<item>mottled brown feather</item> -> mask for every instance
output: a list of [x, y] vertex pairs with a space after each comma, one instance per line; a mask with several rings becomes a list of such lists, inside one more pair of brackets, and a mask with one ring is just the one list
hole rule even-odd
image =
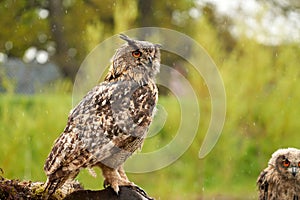
[[[274, 152], [268, 164], [268, 167], [261, 172], [257, 180], [257, 182], [259, 193], [259, 200], [300, 200], [300, 165], [299, 167], [300, 159], [300, 150], [293, 148], [288, 148], [286, 149], [280, 149]], [[284, 166], [284, 163], [287, 159], [289, 163], [290, 162], [289, 166]], [[297, 171], [294, 175], [292, 172], [292, 168]]]
[[[118, 192], [118, 185], [127, 184], [132, 184], [128, 180], [122, 168], [122, 166], [126, 159], [141, 146], [145, 138], [154, 113], [158, 95], [158, 91], [154, 79], [159, 70], [160, 62], [160, 53], [157, 45], [144, 41], [139, 41], [131, 39], [127, 37], [125, 41], [129, 42], [118, 49], [112, 60], [112, 64], [108, 73], [103, 82], [93, 88], [70, 113], [67, 124], [63, 132], [55, 142], [53, 147], [44, 165], [44, 169], [48, 178], [46, 187], [51, 195], [58, 187], [60, 187], [69, 179], [74, 179], [82, 168], [89, 168], [95, 166], [100, 167], [103, 171], [106, 181]], [[134, 57], [132, 52], [138, 50], [141, 54], [140, 58]]]

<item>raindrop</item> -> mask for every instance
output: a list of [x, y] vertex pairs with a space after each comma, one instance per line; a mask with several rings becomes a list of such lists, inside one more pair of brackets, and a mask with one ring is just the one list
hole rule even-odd
[[39, 42], [44, 43], [47, 41], [47, 35], [43, 33], [42, 33], [38, 35], [38, 38]]
[[54, 32], [56, 29], [56, 24], [53, 24], [51, 30]]
[[13, 47], [13, 42], [11, 41], [7, 41], [5, 44], [6, 51], [7, 50], [11, 50]]
[[52, 46], [51, 46], [47, 48], [47, 50], [50, 56], [54, 55], [56, 51], [56, 49]]
[[47, 45], [47, 51], [50, 56], [55, 54], [56, 50], [55, 45], [53, 42], [49, 42]]
[[68, 56], [71, 57], [75, 57], [76, 53], [77, 55], [77, 50], [75, 48], [71, 48], [69, 49], [68, 50]]

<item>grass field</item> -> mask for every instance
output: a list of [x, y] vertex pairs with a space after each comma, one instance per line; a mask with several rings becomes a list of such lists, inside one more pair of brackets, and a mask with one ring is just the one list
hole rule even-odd
[[[11, 179], [15, 178], [36, 181], [45, 181], [46, 177], [43, 171], [43, 165], [53, 142], [63, 129], [65, 125], [68, 113], [71, 108], [71, 97], [67, 95], [42, 95], [32, 96], [10, 95], [2, 95], [0, 99], [1, 133], [1, 140], [0, 151], [2, 152], [0, 158], [0, 165], [4, 172], [4, 176]], [[234, 178], [245, 183], [234, 184], [229, 177], [225, 179], [221, 179], [229, 166], [226, 163], [222, 165], [222, 157], [214, 158], [219, 152], [213, 151], [208, 157], [202, 160], [198, 159], [198, 153], [201, 143], [202, 135], [198, 135], [183, 156], [172, 164], [160, 170], [153, 172], [136, 174], [131, 172], [129, 175], [130, 179], [145, 189], [148, 193], [157, 198], [166, 199], [171, 195], [173, 199], [197, 199], [203, 195], [212, 195], [219, 194], [231, 196], [240, 193], [247, 193], [252, 194], [255, 190], [254, 186], [255, 176], [251, 177], [246, 175], [241, 171], [236, 174]], [[178, 114], [175, 108], [177, 103], [174, 99], [165, 97], [159, 101], [160, 106], [164, 108], [168, 114], [168, 118], [162, 130], [156, 135], [146, 140], [144, 147], [144, 151], [152, 151], [165, 145], [171, 140], [173, 136], [167, 133], [174, 133], [178, 127], [179, 119], [176, 119]], [[102, 187], [102, 177], [95, 178], [88, 174], [84, 169], [78, 178], [87, 188], [98, 189]], [[216, 148], [222, 145], [221, 141]], [[250, 175], [256, 175], [257, 169], [255, 173]], [[231, 175], [226, 173], [226, 177]], [[99, 170], [95, 171], [100, 174]]]
[[[192, 144], [184, 154], [172, 164], [158, 171], [139, 174], [129, 173], [130, 179], [145, 189], [148, 193], [157, 198], [166, 199], [188, 199], [199, 199], [206, 196], [208, 200], [212, 196], [219, 195], [218, 199], [223, 197], [240, 198], [245, 195], [250, 199], [256, 199], [256, 191], [255, 182], [260, 170], [265, 167], [268, 157], [275, 148], [278, 141], [282, 141], [285, 145], [279, 144], [278, 146], [298, 146], [297, 133], [290, 132], [286, 138], [286, 132], [280, 132], [276, 135], [268, 136], [266, 132], [253, 136], [249, 133], [259, 125], [250, 124], [246, 133], [244, 127], [239, 127], [235, 131], [230, 128], [231, 123], [229, 118], [219, 141], [211, 153], [203, 159], [198, 159], [198, 153], [203, 137], [201, 126], [198, 134]], [[46, 177], [43, 171], [43, 164], [54, 140], [64, 128], [71, 105], [71, 97], [67, 95], [40, 95], [34, 96], [2, 95], [0, 99], [1, 132], [0, 159], [0, 165], [4, 172], [5, 177], [31, 180], [36, 181], [45, 181]], [[165, 145], [174, 137], [167, 134], [174, 132], [177, 127], [176, 102], [173, 98], [162, 97], [158, 103], [168, 112], [168, 119], [160, 133], [146, 140], [144, 147], [146, 152]], [[78, 178], [87, 188], [98, 189], [102, 187], [102, 177], [94, 178], [83, 170]], [[100, 174], [99, 170], [95, 171]]]

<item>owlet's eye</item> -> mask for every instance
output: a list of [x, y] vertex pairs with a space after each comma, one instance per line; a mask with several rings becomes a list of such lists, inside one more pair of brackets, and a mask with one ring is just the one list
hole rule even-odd
[[300, 167], [300, 161], [298, 164], [298, 167]]
[[288, 160], [284, 160], [283, 163], [284, 168], [285, 167], [289, 167], [290, 163]]
[[132, 55], [133, 57], [137, 58], [141, 57], [142, 53], [138, 50], [134, 51], [133, 50]]

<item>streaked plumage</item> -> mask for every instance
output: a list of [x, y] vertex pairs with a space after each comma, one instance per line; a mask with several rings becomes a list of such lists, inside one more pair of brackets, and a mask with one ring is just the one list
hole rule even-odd
[[271, 159], [269, 160], [268, 167], [262, 171], [258, 178], [257, 183], [259, 191], [259, 200], [300, 200], [300, 150], [295, 148], [289, 148], [285, 149], [280, 149], [273, 153]]
[[82, 168], [90, 168], [97, 166], [101, 168], [105, 179], [105, 183], [110, 185], [117, 193], [119, 189], [118, 185], [133, 185], [126, 176], [122, 166], [126, 159], [135, 151], [141, 147], [146, 135], [154, 113], [158, 95], [158, 91], [154, 81], [155, 75], [159, 72], [160, 62], [160, 46], [149, 42], [130, 39], [128, 36], [122, 35], [119, 37], [128, 42], [118, 49], [112, 59], [112, 64], [104, 81], [92, 89], [70, 113], [67, 124], [63, 132], [56, 141], [44, 165], [44, 169], [48, 178], [46, 184], [46, 188], [51, 195], [58, 187], [60, 187], [68, 180], [74, 179]]

